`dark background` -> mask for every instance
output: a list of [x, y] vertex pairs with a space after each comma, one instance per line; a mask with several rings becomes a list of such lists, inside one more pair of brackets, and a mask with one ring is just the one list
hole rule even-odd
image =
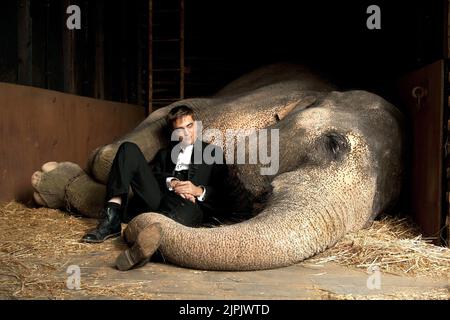
[[[401, 75], [446, 56], [446, 22], [444, 18], [445, 1], [438, 0], [406, 1], [365, 1], [237, 1], [185, 0], [186, 73], [185, 97], [210, 95], [235, 78], [261, 65], [282, 61], [305, 63], [327, 74], [343, 88], [365, 88], [389, 98], [393, 96], [393, 82]], [[147, 60], [148, 0], [106, 2], [102, 0], [80, 1], [46, 0], [31, 0], [33, 74], [31, 83], [25, 83], [33, 86], [68, 92], [64, 84], [64, 56], [62, 42], [67, 16], [65, 9], [68, 3], [80, 5], [82, 15], [82, 29], [75, 31], [75, 59], [76, 87], [71, 93], [147, 106], [148, 88]], [[18, 0], [2, 0], [0, 4], [0, 81], [22, 83], [18, 77], [18, 26], [24, 22], [18, 20]], [[172, 16], [164, 9], [177, 7], [178, 0], [153, 0], [155, 8], [155, 33], [159, 25], [169, 32], [177, 32], [177, 15]], [[104, 78], [103, 90], [100, 94], [94, 88], [96, 62], [94, 58], [96, 45], [95, 38], [99, 29], [103, 36]], [[376, 3], [381, 9], [381, 30], [366, 29], [367, 7]], [[166, 59], [170, 49], [154, 51], [154, 59]], [[162, 87], [172, 95], [169, 82], [160, 81]]]
[[[441, 1], [297, 1], [293, 2], [273, 1], [256, 5], [241, 1], [223, 1], [220, 8], [212, 1], [196, 1], [196, 7], [191, 9], [196, 20], [193, 27], [192, 48], [196, 48], [197, 52], [206, 51], [211, 56], [218, 55], [234, 69], [235, 75], [259, 65], [280, 61], [288, 61], [306, 63], [334, 76], [335, 80], [349, 87], [382, 89], [391, 80], [408, 71], [442, 58], [444, 51], [444, 29], [443, 21], [444, 13]], [[366, 8], [372, 4], [377, 4], [381, 9], [381, 30], [367, 30], [366, 25]], [[211, 39], [205, 47], [204, 38]]]

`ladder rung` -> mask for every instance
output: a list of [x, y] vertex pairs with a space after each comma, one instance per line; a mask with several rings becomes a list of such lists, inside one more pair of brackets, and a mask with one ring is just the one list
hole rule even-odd
[[179, 97], [176, 97], [172, 98], [153, 98], [153, 101], [175, 101], [180, 99]]
[[168, 68], [166, 69], [155, 69], [151, 70], [154, 72], [158, 72], [173, 71], [179, 71], [182, 69], [178, 68]]
[[181, 11], [178, 9], [160, 9], [158, 10], [154, 10], [153, 13], [173, 13]]
[[153, 81], [153, 84], [178, 84], [178, 82], [176, 81]]
[[157, 39], [151, 40], [154, 42], [177, 42], [181, 40], [177, 38], [172, 38], [174, 39]]

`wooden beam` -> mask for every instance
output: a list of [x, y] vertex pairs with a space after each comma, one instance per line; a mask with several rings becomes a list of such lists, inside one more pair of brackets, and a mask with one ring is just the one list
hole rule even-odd
[[32, 85], [32, 22], [30, 12], [30, 0], [18, 0], [18, 18], [17, 22], [18, 34], [18, 83], [25, 85]]
[[443, 3], [443, 18], [444, 24], [443, 28], [444, 36], [443, 56], [447, 58], [447, 59], [450, 58], [450, 46], [449, 48], [450, 43], [449, 39], [450, 35], [449, 28], [450, 30], [450, 21], [449, 17], [450, 13], [450, 9], [449, 0], [444, 0]]
[[[95, 37], [92, 36], [92, 29], [95, 29], [95, 25], [91, 23], [94, 17], [96, 22], [96, 15], [95, 6], [89, 5], [89, 0], [83, 0], [82, 3], [83, 7], [81, 9], [82, 27], [77, 38], [79, 45], [77, 49], [78, 56], [77, 71], [80, 76], [81, 73], [81, 87], [79, 95], [95, 97], [95, 80], [96, 60], [92, 59], [92, 55], [95, 55]], [[94, 5], [98, 2], [97, 0]]]
[[141, 106], [145, 105], [143, 93], [144, 86], [143, 81], [143, 52], [145, 47], [145, 43], [143, 37], [143, 2], [138, 2], [135, 13], [138, 20], [137, 27], [137, 62], [136, 66], [137, 70], [136, 75], [136, 86], [137, 104]]
[[50, 24], [50, 0], [46, 0], [45, 3], [45, 35], [44, 56], [44, 76], [45, 88], [49, 90], [49, 73], [50, 75], [49, 66], [49, 53], [50, 31], [51, 33]]
[[180, 0], [180, 99], [184, 99], [185, 95], [185, 42], [185, 38], [184, 27], [185, 23], [184, 18], [185, 20], [184, 0]]
[[103, 27], [104, 23], [104, 14], [105, 4], [103, 0], [101, 1], [97, 0], [95, 8], [96, 8], [96, 17], [95, 40], [95, 77], [94, 94], [95, 98], [105, 100], [105, 88], [104, 84], [105, 76], [104, 45], [104, 31]]
[[129, 39], [128, 32], [129, 28], [128, 19], [129, 14], [128, 9], [128, 5], [126, 0], [121, 0], [120, 3], [121, 8], [119, 13], [120, 19], [120, 36], [119, 40], [120, 64], [120, 101], [125, 103], [129, 103], [129, 86], [130, 88], [128, 73], [128, 53]]
[[[75, 30], [69, 30], [66, 25], [66, 17], [63, 21], [63, 52], [64, 74], [64, 92], [75, 94], [77, 93], [76, 87], [75, 64]], [[72, 4], [72, 0], [63, 0], [63, 16], [67, 17], [66, 9]]]
[[153, 110], [153, 1], [149, 0], [148, 24], [148, 103], [146, 115], [149, 115]]

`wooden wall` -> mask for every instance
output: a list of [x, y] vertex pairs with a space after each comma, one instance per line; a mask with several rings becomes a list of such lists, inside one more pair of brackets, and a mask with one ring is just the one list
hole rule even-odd
[[[112, 3], [102, 0], [5, 0], [0, 2], [0, 81], [32, 86], [97, 98], [145, 106], [147, 69], [146, 57], [148, 49], [147, 36], [148, 0], [126, 1], [122, 0]], [[81, 29], [69, 30], [66, 26], [66, 21], [69, 16], [66, 12], [68, 5], [78, 5], [81, 11]]]
[[14, 199], [25, 202], [31, 200], [32, 192], [30, 178], [33, 172], [39, 169], [43, 163], [50, 161], [69, 161], [77, 163], [83, 168], [91, 151], [101, 145], [109, 143], [132, 129], [144, 119], [145, 115], [144, 107], [83, 97], [47, 90], [12, 84], [0, 83], [0, 201], [8, 201]]

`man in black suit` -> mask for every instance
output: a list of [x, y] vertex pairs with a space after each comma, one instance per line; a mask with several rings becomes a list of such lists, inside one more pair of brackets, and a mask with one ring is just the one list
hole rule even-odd
[[[226, 179], [227, 169], [223, 156], [223, 152], [220, 147], [207, 144], [197, 138], [197, 124], [193, 110], [186, 106], [177, 106], [170, 110], [166, 120], [173, 130], [172, 137], [179, 141], [172, 142], [169, 148], [159, 150], [151, 163], [147, 163], [140, 149], [135, 143], [127, 142], [121, 144], [114, 159], [107, 183], [106, 204], [103, 210], [104, 217], [95, 229], [84, 236], [81, 241], [95, 243], [102, 242], [109, 238], [120, 236], [121, 230], [121, 222], [128, 222], [136, 215], [145, 212], [159, 212], [187, 226], [196, 226], [202, 223], [204, 215], [210, 215], [220, 210], [223, 191], [221, 187]], [[129, 202], [128, 195], [130, 186], [133, 192], [133, 196]], [[211, 152], [204, 152], [207, 147]], [[210, 155], [207, 160], [204, 155]]]

